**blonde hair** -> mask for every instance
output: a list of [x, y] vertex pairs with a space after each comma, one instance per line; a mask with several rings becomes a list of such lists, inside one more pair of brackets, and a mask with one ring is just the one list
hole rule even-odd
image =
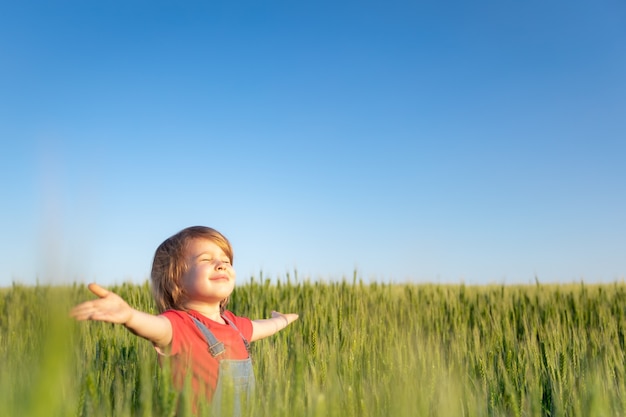
[[[228, 239], [215, 229], [203, 226], [193, 226], [184, 229], [167, 239], [159, 245], [155, 253], [151, 273], [152, 291], [158, 309], [161, 313], [169, 309], [186, 310], [184, 305], [188, 298], [181, 284], [182, 278], [188, 268], [185, 257], [188, 243], [192, 240], [200, 238], [210, 240], [221, 248], [232, 264], [233, 260], [233, 252], [232, 247]], [[229, 301], [228, 297], [220, 302], [220, 308], [222, 312]]]

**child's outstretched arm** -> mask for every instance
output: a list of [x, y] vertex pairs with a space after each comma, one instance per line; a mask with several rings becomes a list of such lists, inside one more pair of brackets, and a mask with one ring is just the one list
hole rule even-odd
[[298, 318], [298, 314], [288, 313], [290, 314], [284, 314], [274, 311], [272, 313], [272, 318], [268, 319], [252, 320], [253, 330], [251, 341], [259, 340], [272, 335], [283, 329]]
[[77, 320], [94, 320], [122, 324], [133, 333], [150, 341], [160, 347], [165, 347], [170, 344], [172, 337], [172, 330], [170, 321], [166, 318], [162, 316], [157, 316], [137, 310], [131, 307], [119, 296], [92, 282], [88, 287], [90, 291], [100, 298], [79, 304], [72, 309], [70, 315]]

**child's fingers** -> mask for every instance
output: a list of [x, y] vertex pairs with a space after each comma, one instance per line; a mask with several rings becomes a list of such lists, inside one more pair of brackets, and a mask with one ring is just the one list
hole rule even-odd
[[299, 315], [294, 313], [290, 313], [284, 314], [276, 311], [272, 311], [272, 317], [282, 317], [286, 319], [287, 320], [287, 324], [289, 324], [298, 319]]
[[101, 298], [107, 296], [110, 292], [104, 288], [95, 283], [91, 283], [88, 285], [88, 289], [97, 296]]
[[294, 313], [290, 313], [282, 315], [287, 318], [288, 323], [291, 323], [298, 319], [299, 315]]
[[73, 308], [70, 312], [70, 316], [75, 319], [80, 321], [85, 320], [89, 320], [94, 310], [90, 303], [83, 303]]
[[[89, 320], [93, 319], [93, 316], [96, 309], [94, 302], [95, 300], [87, 301], [80, 304], [71, 309], [70, 313], [70, 317], [80, 321], [85, 320]], [[94, 294], [100, 298], [107, 296], [110, 292], [104, 288], [94, 283], [90, 283], [87, 288]]]
[[70, 312], [71, 317], [79, 321], [89, 320], [100, 321], [110, 321], [115, 320], [115, 311], [112, 311], [110, 306], [106, 303], [102, 304], [101, 300], [95, 300], [91, 301], [85, 302], [74, 307]]

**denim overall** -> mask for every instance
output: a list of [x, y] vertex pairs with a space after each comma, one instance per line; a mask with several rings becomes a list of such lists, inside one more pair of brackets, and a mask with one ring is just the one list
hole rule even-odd
[[[254, 390], [255, 380], [252, 364], [250, 356], [246, 359], [240, 360], [224, 359], [220, 359], [219, 355], [223, 354], [225, 350], [223, 343], [217, 340], [213, 333], [202, 323], [196, 318], [191, 316], [195, 324], [203, 334], [209, 346], [209, 350], [212, 356], [219, 361], [218, 378], [216, 389], [213, 395], [212, 406], [213, 414], [222, 415], [223, 412], [232, 410], [232, 416], [237, 417], [241, 416], [245, 406], [251, 402]], [[250, 347], [248, 342], [241, 334], [235, 325], [225, 317], [221, 317], [239, 333], [250, 355]], [[224, 399], [227, 404], [223, 404]]]

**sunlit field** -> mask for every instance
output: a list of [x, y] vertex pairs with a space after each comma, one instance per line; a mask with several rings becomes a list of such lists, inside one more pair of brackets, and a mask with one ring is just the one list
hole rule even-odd
[[[300, 313], [300, 319], [277, 335], [252, 344], [257, 384], [255, 416], [604, 416], [626, 416], [626, 380], [625, 335], [626, 284], [494, 286], [369, 284], [354, 280], [331, 283], [297, 282], [286, 278], [278, 283], [253, 279], [236, 287], [229, 308], [240, 315], [256, 318], [269, 317], [271, 310]], [[159, 368], [153, 346], [120, 327], [104, 323], [72, 321], [67, 314], [72, 305], [93, 297], [83, 284], [63, 287], [16, 285], [0, 290], [0, 407], [2, 416], [164, 416], [187, 415], [187, 392], [179, 393], [172, 389], [166, 369]], [[127, 284], [111, 288], [140, 310], [155, 312], [148, 283], [141, 285]]]

